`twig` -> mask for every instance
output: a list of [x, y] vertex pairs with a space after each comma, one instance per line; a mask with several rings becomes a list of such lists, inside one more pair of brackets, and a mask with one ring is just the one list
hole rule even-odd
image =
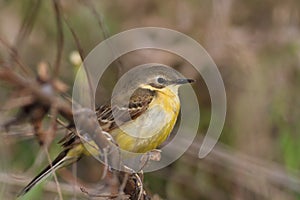
[[46, 145], [47, 146], [51, 143], [54, 138], [54, 137], [56, 133], [57, 123], [56, 121], [58, 112], [57, 111], [56, 105], [51, 105], [50, 115], [52, 116], [50, 124], [47, 132], [49, 134], [46, 137], [46, 141], [44, 142]]
[[122, 192], [123, 192], [127, 184], [129, 178], [129, 174], [127, 173], [126, 172], [123, 178], [122, 183], [119, 188], [119, 191]]
[[106, 39], [110, 36], [109, 35], [107, 27], [104, 22], [103, 17], [101, 14], [99, 14], [95, 8], [95, 5], [93, 5], [92, 1], [88, 0], [79, 0], [79, 2], [80, 2], [84, 5], [89, 9], [96, 19], [103, 35], [103, 38]]
[[[5, 172], [6, 173], [0, 172], [0, 182], [5, 184], [23, 187], [25, 187], [30, 179], [31, 179], [30, 177], [24, 178], [23, 177], [21, 182], [20, 180], [21, 178], [16, 176], [16, 174], [13, 174]], [[68, 184], [64, 183], [60, 183], [60, 187], [64, 194], [70, 195], [74, 195], [74, 193], [75, 193], [80, 196], [83, 196], [82, 192], [78, 189], [77, 188], [75, 192], [74, 189], [74, 188]], [[55, 182], [53, 181], [47, 181], [44, 188], [43, 189], [50, 192], [57, 193], [57, 187]], [[27, 180], [24, 180], [25, 179]]]
[[[64, 20], [67, 25], [67, 26], [71, 32], [73, 38], [76, 44], [77, 49], [81, 58], [82, 62], [84, 61], [85, 55], [84, 51], [79, 41], [79, 39], [77, 35], [66, 18], [64, 16]], [[83, 68], [84, 66], [86, 77], [87, 75], [88, 86], [89, 84], [90, 91], [94, 91], [93, 88], [93, 84], [92, 86], [91, 80], [88, 69], [84, 63], [82, 63]], [[92, 93], [90, 93], [90, 98], [91, 100], [90, 105], [94, 106], [93, 98], [94, 100]]]
[[67, 25], [67, 26], [71, 33], [76, 45], [78, 51], [82, 61], [84, 60], [85, 56], [85, 54], [81, 44], [80, 45], [79, 39], [73, 28], [71, 26], [69, 22], [66, 18], [65, 16], [64, 19], [64, 20]]
[[[54, 178], [57, 188], [57, 190], [60, 200], [63, 200], [62, 193], [59, 183], [58, 179], [54, 170], [52, 170], [52, 174]], [[49, 147], [45, 146], [44, 147], [47, 157], [48, 161], [51, 168], [53, 167], [52, 164], [52, 162], [47, 148]]]
[[[67, 25], [67, 26], [71, 32], [73, 38], [76, 44], [76, 46], [82, 61], [83, 62], [85, 57], [85, 54], [81, 45], [77, 36], [75, 32], [71, 26], [66, 18], [64, 16], [64, 20]], [[85, 74], [87, 79], [90, 91], [94, 91], [90, 76], [89, 71], [87, 67], [84, 63], [82, 63], [82, 67], [83, 66], [85, 70]], [[94, 106], [93, 97], [92, 92], [90, 92], [90, 101], [91, 99], [90, 105], [93, 106]]]
[[22, 41], [29, 35], [32, 30], [36, 17], [38, 14], [41, 3], [41, 0], [37, 0], [34, 4], [33, 6], [29, 6], [29, 8], [27, 12], [27, 17], [26, 15], [22, 23], [22, 24], [15, 41], [14, 45], [15, 49], [21, 46]]
[[[3, 45], [9, 50], [10, 54], [10, 60], [13, 59], [15, 59], [14, 60], [20, 68], [22, 72], [29, 76], [33, 76], [34, 73], [33, 73], [31, 69], [23, 64], [18, 54], [18, 53], [14, 47], [12, 46], [2, 38], [0, 36], [0, 43]], [[3, 63], [3, 66], [6, 67], [10, 66], [14, 66], [14, 64], [7, 62], [9, 63]]]
[[138, 183], [138, 187], [139, 191], [138, 200], [141, 200], [143, 195], [144, 190], [143, 187], [143, 183], [138, 174], [136, 173], [134, 174], [136, 178]]
[[14, 66], [14, 62], [16, 62], [23, 72], [24, 72], [28, 75], [33, 75], [33, 74], [29, 67], [27, 67], [22, 63], [18, 53], [18, 49], [21, 48], [22, 42], [29, 35], [32, 30], [35, 20], [39, 10], [41, 4], [41, 0], [37, 0], [32, 7], [31, 5], [27, 11], [27, 14], [23, 20], [21, 27], [17, 35], [13, 46], [10, 45], [0, 38], [0, 42], [6, 46], [10, 51], [10, 56], [7, 64], [10, 66]]
[[[77, 164], [73, 164], [72, 167], [72, 174], [74, 178], [73, 180], [74, 184], [72, 184], [74, 191], [76, 191], [77, 181]], [[77, 199], [77, 195], [75, 192], [73, 198], [76, 199]]]
[[[109, 35], [107, 27], [105, 24], [104, 20], [101, 14], [100, 15], [96, 9], [95, 8], [95, 4], [94, 6], [91, 0], [80, 0], [78, 1], [82, 3], [86, 6], [96, 19], [103, 35], [103, 37], [105, 40], [109, 38]], [[119, 57], [116, 61], [118, 65], [118, 75], [120, 78], [122, 70], [124, 67], [122, 66], [124, 66], [120, 58]], [[108, 42], [107, 43], [108, 45], [112, 54], [117, 55], [118, 55], [118, 53], [116, 49]]]
[[62, 56], [64, 44], [64, 40], [63, 29], [61, 19], [61, 7], [59, 1], [60, 0], [52, 0], [55, 12], [56, 19], [57, 33], [57, 52], [56, 57], [53, 74], [54, 74], [54, 77], [52, 78], [56, 78], [58, 77], [61, 63]]
[[90, 197], [95, 197], [110, 198], [116, 198], [122, 196], [126, 197], [126, 195], [122, 194], [94, 194], [87, 191], [84, 187], [80, 187], [81, 191]]

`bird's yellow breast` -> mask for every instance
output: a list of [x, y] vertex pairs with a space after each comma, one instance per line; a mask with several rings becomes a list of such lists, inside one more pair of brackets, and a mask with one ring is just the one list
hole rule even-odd
[[171, 132], [176, 122], [179, 113], [180, 105], [179, 98], [177, 94], [177, 88], [175, 90], [168, 88], [163, 88], [165, 89], [158, 90], [154, 98], [145, 112], [135, 119], [124, 124], [119, 128], [112, 130], [110, 133], [113, 137], [119, 146], [124, 150], [139, 153], [143, 153], [154, 149], [165, 141]]

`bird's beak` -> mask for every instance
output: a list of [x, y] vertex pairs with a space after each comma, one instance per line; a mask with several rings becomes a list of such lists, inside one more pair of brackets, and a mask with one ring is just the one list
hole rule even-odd
[[196, 81], [192, 79], [178, 79], [174, 81], [173, 84], [179, 85], [188, 83], [192, 83]]

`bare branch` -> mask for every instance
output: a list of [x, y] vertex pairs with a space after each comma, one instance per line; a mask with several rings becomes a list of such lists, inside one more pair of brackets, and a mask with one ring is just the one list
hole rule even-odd
[[0, 70], [0, 79], [8, 82], [12, 85], [16, 86], [20, 88], [25, 88], [25, 87], [32, 92], [35, 97], [43, 104], [48, 105], [56, 105], [59, 113], [60, 114], [70, 122], [73, 122], [73, 115], [71, 107], [69, 103], [67, 103], [60, 98], [57, 97], [46, 93], [42, 90], [36, 82], [29, 80], [25, 79], [19, 75], [8, 68], [5, 68]]
[[67, 25], [67, 26], [69, 29], [75, 42], [76, 46], [82, 61], [84, 60], [85, 56], [85, 54], [81, 44], [80, 43], [79, 39], [73, 28], [71, 26], [69, 22], [66, 18], [65, 16], [64, 19], [64, 20]]
[[[101, 14], [99, 14], [92, 2], [91, 0], [79, 0], [82, 4], [86, 6], [93, 15], [97, 21], [103, 35], [103, 38], [106, 39], [110, 36], [106, 25], [105, 24], [104, 20]], [[119, 57], [116, 61], [118, 65], [118, 74], [120, 78], [122, 70], [123, 68], [124, 70], [123, 64], [120, 58]], [[108, 44], [110, 50], [113, 54], [118, 55], [117, 51], [109, 42]]]
[[[57, 190], [59, 197], [60, 200], [63, 200], [62, 193], [58, 179], [56, 174], [54, 170], [52, 170], [52, 174], [54, 178], [56, 185]], [[49, 153], [48, 148], [49, 147], [45, 146], [44, 147], [47, 157], [47, 159], [51, 168], [53, 167], [52, 164], [52, 163]]]
[[[18, 186], [22, 187], [26, 186], [27, 182], [32, 178], [26, 178], [26, 181], [22, 179], [22, 183], [20, 180], [21, 178], [17, 177], [16, 176], [15, 174], [11, 174], [5, 173], [0, 172], [0, 182], [10, 185]], [[63, 193], [69, 195], [74, 195], [76, 192], [76, 195], [83, 197], [84, 196], [80, 189], [76, 189], [74, 192], [74, 188], [69, 184], [65, 183], [60, 183], [60, 187]], [[56, 193], [57, 191], [56, 183], [53, 181], [47, 181], [47, 183], [45, 185], [44, 190], [51, 192]]]
[[[64, 21], [65, 21], [69, 29], [70, 30], [76, 44], [77, 48], [78, 51], [82, 61], [82, 63], [85, 57], [85, 54], [77, 36], [75, 32], [71, 26], [66, 18], [64, 16]], [[87, 75], [87, 80], [89, 85], [90, 91], [94, 91], [92, 86], [91, 79], [89, 74], [89, 70], [87, 69], [86, 65], [82, 64], [83, 68], [84, 66], [86, 77]], [[92, 94], [90, 92], [91, 105], [93, 106], [94, 101], [93, 103], [92, 99], [94, 99]]]
[[55, 79], [59, 74], [60, 67], [61, 63], [62, 56], [64, 45], [64, 39], [62, 23], [61, 18], [61, 7], [59, 1], [60, 0], [53, 0], [53, 4], [55, 12], [56, 19], [57, 33], [57, 52], [56, 57], [53, 74]]
[[12, 64], [11, 59], [15, 59], [14, 60], [20, 68], [22, 72], [29, 76], [33, 76], [33, 73], [31, 69], [23, 64], [16, 49], [3, 39], [0, 36], [0, 43], [8, 49], [10, 54], [10, 58], [9, 58], [8, 62], [3, 64], [4, 67], [10, 66], [14, 66], [14, 64], [13, 62]]
[[15, 41], [14, 46], [16, 48], [20, 47], [25, 39], [31, 32], [36, 18], [38, 14], [40, 9], [39, 9], [41, 4], [41, 0], [36, 0], [35, 4], [34, 2], [33, 5], [34, 6], [30, 6], [27, 12], [27, 14], [23, 20], [21, 27]]

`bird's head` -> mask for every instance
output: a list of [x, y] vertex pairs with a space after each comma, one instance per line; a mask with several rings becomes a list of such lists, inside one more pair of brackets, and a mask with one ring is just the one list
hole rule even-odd
[[177, 95], [179, 86], [184, 85], [182, 84], [191, 83], [195, 80], [185, 78], [178, 72], [172, 68], [167, 66], [161, 65], [155, 65], [149, 64], [145, 65], [134, 68], [129, 71], [120, 79], [115, 87], [113, 94], [113, 100], [114, 104], [122, 105], [126, 102], [128, 102], [132, 95], [139, 91], [139, 92], [144, 91], [138, 89], [147, 89], [154, 92], [159, 92], [172, 95]]
[[182, 84], [192, 83], [195, 81], [192, 79], [185, 78], [174, 76], [174, 74], [170, 74], [169, 76], [165, 74], [161, 74], [153, 77], [149, 78], [145, 84], [141, 84], [140, 87], [141, 88], [148, 89], [154, 91], [160, 91], [169, 90], [176, 94], [177, 94], [179, 86], [184, 85]]

